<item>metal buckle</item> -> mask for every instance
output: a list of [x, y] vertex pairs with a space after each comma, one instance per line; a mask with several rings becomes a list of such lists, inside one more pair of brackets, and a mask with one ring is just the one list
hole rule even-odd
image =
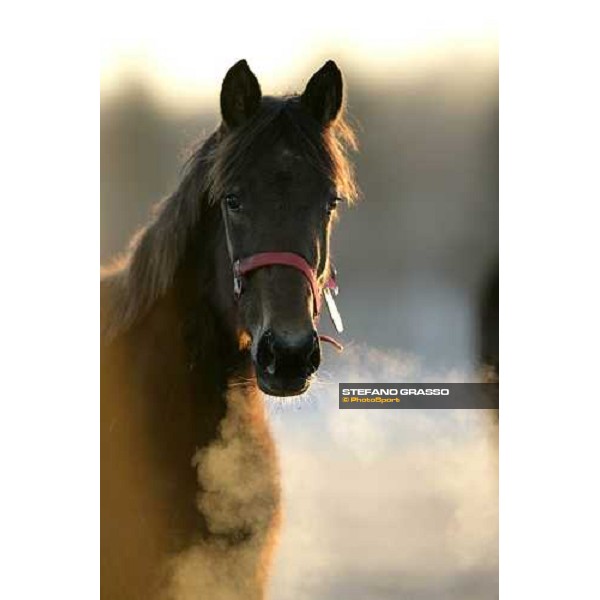
[[233, 264], [233, 290], [234, 296], [236, 300], [240, 298], [242, 291], [242, 277], [240, 273], [240, 261], [236, 260]]
[[330, 275], [327, 287], [329, 288], [334, 296], [337, 296], [339, 293], [339, 287], [337, 283], [337, 270], [334, 264], [330, 264]]

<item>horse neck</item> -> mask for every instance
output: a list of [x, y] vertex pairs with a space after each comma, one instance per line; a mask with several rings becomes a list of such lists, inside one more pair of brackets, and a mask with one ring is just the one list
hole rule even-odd
[[219, 394], [224, 392], [229, 378], [242, 362], [232, 328], [226, 321], [224, 314], [215, 304], [209, 283], [215, 278], [211, 268], [202, 268], [192, 260], [183, 264], [169, 291], [157, 301], [147, 316], [134, 326], [128, 337], [136, 352], [141, 352], [144, 356], [148, 372], [163, 380], [171, 378], [186, 381], [204, 394]]

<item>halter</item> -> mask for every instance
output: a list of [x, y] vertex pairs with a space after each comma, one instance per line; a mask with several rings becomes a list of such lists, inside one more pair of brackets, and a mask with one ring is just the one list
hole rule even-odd
[[[290, 266], [302, 272], [309, 284], [311, 289], [313, 300], [315, 317], [319, 314], [321, 305], [321, 296], [315, 272], [310, 266], [304, 258], [297, 254], [290, 252], [262, 252], [250, 256], [241, 260], [237, 260], [233, 263], [234, 283], [234, 294], [237, 300], [240, 296], [242, 291], [242, 277], [248, 273], [266, 266], [279, 265]], [[330, 279], [326, 284], [327, 287], [331, 286], [335, 287], [335, 279]]]
[[[309, 283], [313, 301], [313, 317], [317, 318], [320, 313], [322, 296], [324, 296], [332, 322], [339, 334], [343, 331], [343, 325], [340, 314], [333, 297], [338, 295], [339, 290], [336, 279], [336, 268], [330, 264], [329, 276], [321, 291], [319, 286], [317, 273], [301, 255], [291, 252], [260, 252], [241, 259], [233, 259], [233, 249], [229, 233], [229, 220], [225, 209], [224, 211], [225, 231], [229, 256], [232, 261], [233, 277], [233, 291], [235, 300], [239, 301], [244, 289], [244, 278], [247, 274], [264, 267], [277, 265], [291, 267], [301, 272]], [[321, 341], [330, 343], [340, 351], [344, 350], [343, 345], [332, 337], [325, 335], [318, 335]]]
[[[340, 291], [337, 285], [335, 267], [331, 266], [330, 275], [324, 285], [322, 295], [318, 282], [316, 272], [301, 255], [290, 252], [263, 252], [251, 255], [243, 259], [233, 261], [233, 272], [234, 294], [235, 299], [239, 300], [243, 291], [243, 277], [248, 273], [267, 266], [282, 265], [294, 268], [302, 273], [308, 281], [311, 290], [313, 301], [313, 316], [318, 318], [321, 308], [321, 296], [324, 295], [331, 319], [337, 331], [341, 333], [343, 329], [341, 318], [333, 297]], [[335, 346], [339, 351], [343, 351], [343, 345], [333, 338], [325, 335], [319, 335], [319, 339]]]
[[[336, 279], [337, 274], [334, 265], [329, 266], [329, 277], [320, 291], [317, 271], [310, 266], [304, 257], [294, 252], [258, 252], [244, 258], [235, 259], [233, 245], [230, 234], [229, 217], [227, 209], [223, 207], [221, 211], [225, 228], [225, 240], [227, 244], [227, 250], [233, 271], [233, 296], [238, 302], [244, 290], [244, 276], [258, 269], [279, 265], [293, 268], [302, 273], [308, 282], [313, 300], [313, 318], [317, 318], [321, 310], [321, 295], [325, 296], [325, 302], [334, 327], [339, 334], [344, 330], [344, 325], [339, 311], [333, 297], [338, 295], [339, 290]], [[329, 335], [320, 335], [319, 339], [336, 347], [341, 352], [345, 347]]]

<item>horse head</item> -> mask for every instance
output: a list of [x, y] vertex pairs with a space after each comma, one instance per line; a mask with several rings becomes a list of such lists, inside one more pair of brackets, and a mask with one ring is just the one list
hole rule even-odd
[[323, 292], [331, 304], [332, 272], [329, 253], [329, 240], [339, 203], [352, 200], [356, 192], [352, 171], [345, 154], [346, 147], [354, 145], [352, 134], [343, 117], [343, 82], [341, 72], [333, 61], [329, 61], [311, 77], [303, 93], [280, 98], [264, 97], [257, 79], [243, 59], [228, 71], [222, 84], [220, 99], [222, 120], [210, 175], [212, 204], [219, 208], [226, 249], [222, 258], [229, 266], [219, 271], [218, 287], [223, 301], [233, 307], [236, 331], [240, 342], [250, 353], [259, 387], [268, 394], [280, 396], [298, 395], [306, 390], [320, 365], [321, 351], [317, 325]]

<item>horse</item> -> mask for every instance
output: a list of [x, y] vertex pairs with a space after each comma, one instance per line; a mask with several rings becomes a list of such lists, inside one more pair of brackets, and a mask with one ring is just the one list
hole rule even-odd
[[263, 598], [280, 517], [280, 490], [276, 452], [265, 415], [264, 396], [294, 396], [307, 391], [321, 362], [321, 341], [333, 341], [316, 333], [323, 294], [331, 307], [334, 280], [328, 245], [340, 202], [351, 203], [358, 194], [350, 155], [357, 143], [346, 118], [343, 78], [338, 66], [330, 60], [311, 77], [302, 93], [279, 97], [263, 96], [257, 78], [243, 59], [227, 71], [220, 90], [221, 124], [190, 154], [175, 192], [157, 204], [149, 223], [134, 236], [126, 253], [101, 271], [101, 597], [107, 600], [168, 599], [253, 600]]

